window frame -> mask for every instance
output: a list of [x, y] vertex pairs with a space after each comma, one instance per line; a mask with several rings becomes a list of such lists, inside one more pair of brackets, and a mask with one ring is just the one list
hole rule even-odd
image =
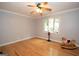
[[[52, 33], [58, 33], [59, 32], [59, 27], [58, 29], [58, 31], [55, 32], [55, 23], [56, 21], [54, 20], [58, 19], [59, 23], [58, 28], [59, 26], [60, 28], [60, 19], [56, 17], [52, 17], [50, 18], [44, 19], [44, 31], [45, 33], [49, 32]], [[52, 27], [53, 25], [53, 30], [51, 31], [50, 32], [48, 28], [46, 32], [45, 29], [45, 21], [47, 21], [48, 25], [47, 26], [49, 29], [49, 19], [53, 19], [53, 23]]]

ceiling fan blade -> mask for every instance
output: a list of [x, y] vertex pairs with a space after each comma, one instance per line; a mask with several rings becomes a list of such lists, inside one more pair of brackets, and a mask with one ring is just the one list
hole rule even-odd
[[31, 14], [36, 14], [36, 12], [34, 11], [32, 11]]
[[40, 7], [47, 7], [48, 6], [48, 2], [42, 2], [41, 4], [40, 2]]
[[36, 5], [26, 5], [29, 7], [36, 7]]
[[49, 3], [47, 2], [43, 2], [44, 5], [47, 5]]
[[52, 11], [52, 9], [43, 7], [42, 9], [46, 11]]

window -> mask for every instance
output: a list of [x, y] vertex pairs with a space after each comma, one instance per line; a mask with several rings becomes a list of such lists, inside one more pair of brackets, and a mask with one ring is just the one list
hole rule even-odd
[[57, 18], [50, 18], [46, 20], [45, 19], [44, 25], [44, 29], [45, 31], [54, 32], [58, 32], [59, 30], [59, 19]]

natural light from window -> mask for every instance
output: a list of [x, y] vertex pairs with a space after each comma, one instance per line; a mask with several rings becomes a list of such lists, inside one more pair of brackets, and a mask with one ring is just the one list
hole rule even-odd
[[60, 31], [59, 30], [59, 19], [57, 18], [50, 18], [46, 20], [45, 19], [44, 26], [44, 31], [48, 32], [48, 31], [52, 33]]

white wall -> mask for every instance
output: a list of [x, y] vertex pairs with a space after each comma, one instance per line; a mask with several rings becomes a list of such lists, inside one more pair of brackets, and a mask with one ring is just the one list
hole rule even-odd
[[34, 36], [34, 28], [35, 30], [34, 25], [34, 21], [31, 17], [25, 16], [27, 17], [23, 16], [22, 16], [10, 13], [6, 12], [0, 11], [0, 45], [3, 44], [7, 43], [18, 40], [30, 37]]
[[[61, 36], [62, 38], [63, 36], [69, 39], [75, 39], [79, 45], [79, 10], [75, 10], [75, 11], [70, 12], [72, 11], [64, 13], [60, 14], [62, 13], [54, 15], [60, 19], [60, 23], [59, 34], [56, 34], [52, 33], [51, 36], [52, 41], [53, 40], [60, 41], [61, 40]], [[44, 24], [43, 23], [45, 18], [48, 18], [46, 17], [38, 19], [36, 19], [37, 21], [37, 32], [36, 30], [37, 34], [38, 37], [43, 37], [47, 38], [47, 34], [48, 33], [44, 32]], [[52, 14], [51, 17], [53, 16]], [[49, 17], [49, 16], [48, 15], [48, 17]]]
[[[0, 12], [0, 44], [4, 44], [10, 42], [23, 39], [24, 38], [36, 36], [39, 37], [43, 37], [47, 38], [47, 34], [44, 30], [44, 24], [43, 23], [45, 18], [48, 18], [46, 17], [42, 17], [44, 18], [40, 17], [34, 20], [33, 18], [26, 16], [26, 17], [14, 14], [1, 11]], [[60, 19], [60, 23], [59, 34], [56, 34], [52, 33], [51, 36], [52, 41], [53, 40], [60, 41], [62, 36], [67, 37], [69, 39], [73, 39], [77, 40], [78, 45], [79, 43], [79, 10], [77, 10], [75, 11], [69, 12], [61, 14], [61, 13], [54, 16], [61, 18]], [[52, 14], [51, 16], [53, 16]]]

